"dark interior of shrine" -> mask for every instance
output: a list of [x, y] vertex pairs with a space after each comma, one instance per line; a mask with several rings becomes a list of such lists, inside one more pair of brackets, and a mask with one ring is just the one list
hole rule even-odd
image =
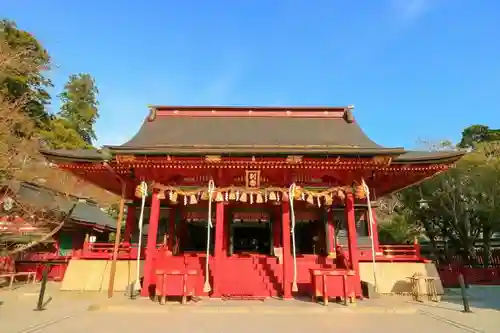
[[[272, 254], [273, 246], [272, 222], [266, 221], [245, 221], [240, 220], [232, 222], [229, 231], [229, 243], [228, 255], [248, 254], [252, 253], [257, 254]], [[323, 221], [318, 220], [316, 221], [297, 221], [295, 231], [296, 255], [316, 254], [326, 254], [325, 236], [326, 232], [326, 227]], [[207, 235], [206, 222], [200, 221], [194, 222], [190, 221], [186, 221], [186, 232], [184, 241], [182, 242], [181, 251], [198, 252], [202, 252], [206, 251], [206, 245]], [[210, 247], [213, 250], [214, 242], [214, 228], [211, 228]]]

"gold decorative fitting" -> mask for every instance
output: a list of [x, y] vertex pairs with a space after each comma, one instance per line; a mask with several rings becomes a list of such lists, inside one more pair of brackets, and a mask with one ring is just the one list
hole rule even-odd
[[291, 155], [286, 158], [286, 162], [290, 164], [296, 164], [302, 162], [303, 156], [295, 155]]
[[206, 156], [205, 157], [205, 162], [214, 163], [221, 162], [221, 156], [219, 155], [208, 155]]
[[373, 163], [375, 164], [382, 165], [380, 164], [386, 165], [390, 165], [392, 161], [392, 158], [389, 156], [376, 156], [372, 158]]
[[224, 201], [224, 198], [222, 193], [221, 192], [217, 192], [216, 196], [216, 200], [217, 202], [221, 202]]
[[115, 157], [116, 161], [118, 164], [123, 163], [132, 162], [136, 160], [136, 157], [133, 155], [119, 155]]
[[270, 200], [274, 201], [277, 200], [277, 197], [275, 192], [273, 191], [272, 190], [269, 194], [269, 200]]
[[263, 197], [261, 194], [257, 194], [256, 199], [256, 203], [262, 203], [264, 202]]
[[246, 193], [242, 193], [240, 196], [239, 201], [243, 202], [247, 202], [247, 195]]
[[247, 170], [245, 180], [247, 189], [256, 189], [260, 187], [260, 171], [258, 170]]

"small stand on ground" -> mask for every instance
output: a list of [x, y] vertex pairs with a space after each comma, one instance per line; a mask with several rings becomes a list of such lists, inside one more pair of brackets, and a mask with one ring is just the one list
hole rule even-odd
[[462, 276], [461, 272], [458, 276], [458, 280], [460, 285], [461, 292], [463, 303], [464, 308], [463, 312], [466, 313], [471, 313], [468, 297], [465, 286], [463, 274]]
[[35, 311], [43, 311], [44, 309], [44, 301], [46, 286], [48, 278], [49, 269], [49, 265], [45, 265], [43, 269], [42, 276], [41, 284], [37, 305]]

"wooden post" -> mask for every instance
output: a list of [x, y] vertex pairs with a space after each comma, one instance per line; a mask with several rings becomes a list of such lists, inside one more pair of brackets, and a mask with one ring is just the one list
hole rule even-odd
[[345, 210], [347, 226], [348, 234], [348, 243], [349, 257], [352, 268], [355, 272], [358, 281], [356, 283], [356, 294], [361, 296], [361, 290], [360, 277], [359, 264], [357, 236], [355, 216], [354, 205], [354, 198], [352, 193], [347, 193], [345, 200]]
[[124, 242], [130, 242], [131, 240], [131, 236], [134, 231], [136, 224], [136, 207], [133, 205], [128, 205], [127, 208], [127, 213], [126, 224], [124, 234]]
[[224, 244], [225, 229], [224, 220], [224, 202], [216, 202], [216, 217], [214, 246], [214, 267], [213, 280], [214, 278], [212, 297], [218, 298], [222, 296], [221, 290], [224, 264], [225, 257]]
[[116, 264], [121, 239], [121, 226], [123, 218], [124, 209], [125, 201], [125, 195], [126, 187], [124, 182], [122, 182], [122, 195], [120, 200], [119, 211], [118, 217], [116, 223], [116, 229], [114, 246], [113, 251], [112, 260], [110, 268], [110, 274], [108, 288], [108, 298], [113, 297], [114, 290], [114, 286], [116, 271]]
[[157, 237], [159, 220], [160, 210], [160, 201], [158, 197], [158, 193], [156, 191], [152, 194], [150, 215], [148, 231], [146, 251], [146, 257], [144, 267], [144, 277], [143, 284], [141, 290], [141, 296], [150, 296], [150, 291], [152, 284], [153, 278], [155, 277], [154, 266], [154, 261], [156, 254]]
[[283, 299], [291, 299], [292, 295], [291, 266], [292, 263], [291, 248], [290, 217], [290, 208], [288, 202], [282, 202], [282, 232], [283, 258], [282, 262], [283, 268]]

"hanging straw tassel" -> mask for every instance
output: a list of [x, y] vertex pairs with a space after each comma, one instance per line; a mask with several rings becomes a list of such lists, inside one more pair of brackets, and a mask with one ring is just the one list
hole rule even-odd
[[293, 183], [290, 187], [289, 192], [289, 196], [291, 224], [292, 248], [293, 262], [293, 275], [292, 292], [298, 292], [297, 279], [297, 270], [296, 251], [295, 228], [295, 219], [294, 204], [294, 200], [296, 188], [295, 183]]
[[209, 200], [207, 226], [207, 244], [206, 253], [205, 276], [205, 280], [203, 290], [206, 293], [210, 293], [212, 289], [210, 284], [209, 277], [209, 268], [210, 246], [210, 239], [212, 223], [212, 206], [213, 194], [215, 189], [215, 185], [213, 181], [214, 180], [210, 180], [208, 186], [208, 194]]

